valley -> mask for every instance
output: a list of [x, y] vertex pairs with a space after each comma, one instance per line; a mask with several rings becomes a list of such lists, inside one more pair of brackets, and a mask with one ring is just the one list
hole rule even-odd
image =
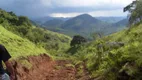
[[[142, 31], [142, 11], [141, 4], [142, 6], [142, 1], [138, 0], [138, 2], [134, 1], [125, 7], [124, 8], [124, 12], [128, 11], [130, 17], [126, 18], [127, 17], [95, 17], [89, 14], [80, 14], [76, 16], [72, 17], [53, 17], [49, 16], [34, 18], [30, 18], [26, 16], [17, 15], [16, 13], [2, 9], [0, 9], [0, 44], [4, 45], [10, 54], [12, 58], [9, 60], [13, 67], [15, 72], [16, 80], [142, 80], [142, 75], [141, 77], [142, 71]], [[7, 70], [7, 66], [3, 65], [5, 70]], [[6, 73], [10, 75], [9, 72], [4, 72]]]

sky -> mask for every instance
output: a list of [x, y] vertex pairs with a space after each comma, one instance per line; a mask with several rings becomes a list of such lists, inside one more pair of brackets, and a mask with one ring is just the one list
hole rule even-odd
[[7, 11], [12, 11], [18, 15], [22, 15], [30, 17], [42, 17], [46, 16], [59, 17], [73, 17], [82, 14], [89, 14], [95, 17], [95, 16], [99, 17], [97, 16], [108, 16], [106, 17], [114, 16], [126, 16], [127, 14], [128, 13], [123, 13], [123, 8], [132, 2], [134, 0], [0, 0], [0, 8], [1, 8]]

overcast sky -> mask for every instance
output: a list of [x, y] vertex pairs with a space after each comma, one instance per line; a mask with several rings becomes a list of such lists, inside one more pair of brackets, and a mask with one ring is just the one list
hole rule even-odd
[[128, 13], [123, 13], [123, 8], [127, 5], [133, 1], [134, 0], [0, 0], [0, 8], [1, 8], [8, 11], [12, 11], [16, 13], [18, 15], [22, 15], [30, 17], [38, 17], [45, 16], [62, 17], [71, 17], [86, 13], [87, 13], [93, 16], [126, 16], [127, 14]]

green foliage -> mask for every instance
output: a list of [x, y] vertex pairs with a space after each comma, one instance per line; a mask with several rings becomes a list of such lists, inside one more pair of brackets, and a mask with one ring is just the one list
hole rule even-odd
[[130, 24], [135, 24], [141, 22], [142, 18], [141, 15], [142, 17], [142, 0], [136, 0], [134, 1], [130, 4], [124, 8], [124, 12], [127, 11], [131, 12], [130, 13], [130, 17], [129, 20]]
[[18, 17], [19, 19], [17, 23], [17, 25], [21, 25], [28, 26], [32, 26], [31, 22], [30, 21], [27, 17], [23, 16], [20, 16]]
[[8, 50], [14, 59], [15, 58], [22, 56], [38, 55], [41, 53], [46, 53], [46, 51], [43, 47], [42, 49], [42, 46], [38, 46], [28, 40], [16, 35], [11, 32], [7, 30], [2, 26], [0, 24], [0, 38], [1, 36], [0, 40], [0, 44], [3, 44]]
[[[69, 48], [69, 46], [71, 38], [62, 34], [59, 34], [45, 29], [33, 26], [31, 22], [27, 17], [23, 16], [17, 16], [12, 12], [7, 12], [1, 9], [0, 10], [0, 23], [4, 28], [13, 33], [23, 38], [30, 40], [29, 42], [32, 41], [30, 42], [36, 46], [37, 45], [42, 48], [46, 50], [48, 52], [52, 54], [54, 53], [55, 55], [60, 52], [60, 53], [64, 51]], [[27, 54], [31, 52], [32, 55], [32, 48], [31, 51], [27, 52]], [[26, 50], [26, 47], [22, 46], [24, 50], [25, 48]], [[41, 52], [43, 51], [39, 52], [39, 53], [43, 53]], [[2, 40], [4, 39], [2, 38], [1, 38]], [[19, 44], [22, 45], [22, 43]], [[16, 50], [20, 51], [17, 49], [16, 49]], [[9, 43], [11, 43], [10, 41]], [[15, 44], [17, 44], [16, 42]], [[17, 56], [19, 56], [18, 54]], [[16, 54], [16, 51], [15, 52]]]
[[74, 54], [79, 50], [77, 49], [81, 49], [79, 48], [84, 45], [87, 41], [85, 38], [79, 35], [75, 35], [77, 36], [74, 36], [70, 44], [70, 47], [67, 52], [68, 53], [73, 55]]
[[141, 34], [142, 36], [142, 30], [141, 32], [142, 25], [138, 25], [140, 26], [134, 26], [127, 30], [124, 30], [122, 31], [111, 35], [97, 40], [82, 46], [76, 50], [75, 54], [73, 59], [75, 63], [78, 63], [79, 61], [87, 63], [86, 64], [87, 68], [93, 77], [100, 77], [104, 80], [140, 80], [142, 79], [141, 75], [142, 73], [141, 69], [142, 63], [142, 57], [141, 59], [142, 53], [142, 39]]
[[96, 40], [103, 37], [103, 35], [104, 35], [102, 31], [97, 31], [91, 34], [91, 35], [94, 40]]
[[75, 35], [77, 36], [74, 36], [70, 44], [70, 46], [73, 46], [71, 47], [82, 44], [83, 43], [84, 43], [88, 41], [83, 37], [79, 35]]

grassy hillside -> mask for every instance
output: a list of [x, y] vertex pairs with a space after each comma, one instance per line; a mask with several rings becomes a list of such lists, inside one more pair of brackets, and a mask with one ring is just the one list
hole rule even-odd
[[1, 9], [0, 10], [0, 23], [3, 27], [9, 31], [10, 31], [17, 35], [27, 39], [34, 43], [36, 45], [42, 46], [47, 52], [52, 53], [57, 53], [63, 51], [68, 48], [69, 48], [69, 46], [71, 38], [65, 35], [53, 32], [39, 27], [33, 26], [33, 25], [29, 19], [27, 18], [29, 17], [21, 16], [17, 16], [12, 12], [7, 12]]
[[37, 55], [41, 53], [46, 53], [46, 50], [40, 46], [37, 46], [33, 43], [28, 40], [16, 35], [11, 32], [7, 30], [1, 25], [0, 26], [0, 44], [3, 44], [8, 50], [13, 57], [16, 58], [20, 56], [26, 56], [33, 55]]
[[113, 34], [102, 39], [85, 44], [87, 45], [81, 46], [79, 47], [74, 56], [75, 63], [82, 62], [82, 61], [86, 63], [88, 69], [93, 77], [97, 77], [102, 80], [141, 80], [142, 78], [141, 76], [142, 72], [142, 51], [142, 29], [142, 24], [138, 26], [134, 26], [127, 30], [124, 30], [120, 32]]
[[69, 48], [70, 46], [69, 47], [71, 39], [71, 38], [65, 35], [54, 32], [40, 28], [33, 28], [32, 30], [27, 33], [26, 37], [33, 42], [36, 42], [37, 45], [42, 45], [47, 51], [48, 52], [52, 54], [53, 53], [58, 54], [56, 53], [61, 52]]

